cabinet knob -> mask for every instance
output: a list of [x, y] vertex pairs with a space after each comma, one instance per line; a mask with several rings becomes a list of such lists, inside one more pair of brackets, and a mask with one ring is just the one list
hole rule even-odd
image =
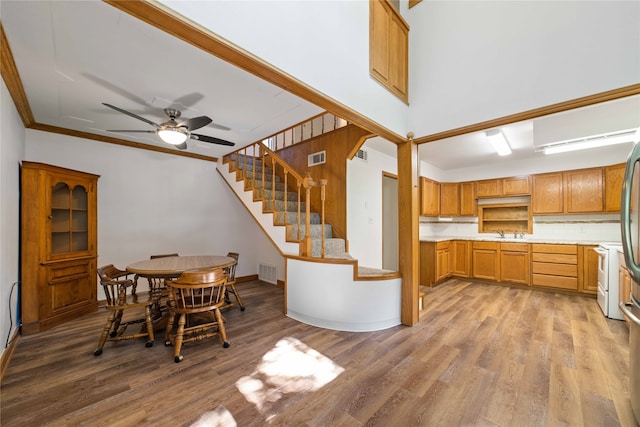
[[49, 214], [48, 219], [52, 220], [50, 219], [53, 219], [53, 217], [54, 216], [50, 215]]

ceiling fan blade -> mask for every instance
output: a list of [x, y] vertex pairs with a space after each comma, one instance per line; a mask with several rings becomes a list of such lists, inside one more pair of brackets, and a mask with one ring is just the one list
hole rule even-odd
[[129, 133], [151, 133], [155, 134], [157, 132], [153, 130], [107, 130], [107, 132]]
[[190, 119], [186, 119], [182, 121], [177, 125], [181, 126], [185, 126], [191, 131], [205, 126], [212, 122], [212, 119], [206, 116], [199, 116]]
[[228, 146], [233, 146], [236, 144], [235, 143], [224, 140], [217, 138], [204, 135], [197, 134], [191, 133], [190, 135], [191, 139], [192, 139], [205, 142], [210, 143]]
[[187, 149], [187, 145], [186, 142], [181, 143], [183, 144], [175, 145], [175, 147], [181, 150], [183, 150]]
[[149, 124], [157, 128], [161, 127], [160, 126], [152, 121], [140, 116], [112, 105], [107, 103], [101, 103], [106, 106], [122, 113], [125, 114]]
[[218, 124], [214, 123], [211, 123], [211, 127], [221, 130], [223, 130], [227, 131], [231, 130], [231, 128]]

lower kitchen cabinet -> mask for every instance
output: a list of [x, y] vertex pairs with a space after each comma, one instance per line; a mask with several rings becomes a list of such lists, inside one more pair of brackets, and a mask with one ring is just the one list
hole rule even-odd
[[452, 266], [451, 271], [452, 275], [460, 277], [471, 277], [472, 245], [471, 241], [463, 240], [456, 240], [452, 242], [451, 253], [451, 262]]
[[578, 291], [578, 246], [566, 244], [531, 244], [532, 262], [532, 285]]
[[434, 286], [435, 284], [448, 278], [451, 276], [451, 250], [450, 252], [451, 243], [449, 240], [444, 242], [420, 242], [420, 285], [430, 287]]
[[500, 270], [499, 247], [500, 243], [496, 242], [486, 242], [481, 241], [472, 243], [472, 277], [474, 278], [498, 281], [500, 277]]
[[526, 243], [500, 243], [500, 281], [520, 284], [529, 285], [530, 281], [530, 264], [529, 245]]
[[580, 291], [584, 293], [593, 294], [597, 294], [598, 288], [598, 267], [599, 259], [598, 255], [594, 250], [597, 246], [580, 245], [579, 248], [579, 259], [582, 259], [582, 274], [580, 280]]
[[451, 276], [451, 252], [450, 250], [451, 242], [438, 242], [436, 245], [436, 277], [435, 281], [439, 282], [448, 278]]
[[[526, 243], [522, 242], [453, 240], [438, 242], [420, 242], [420, 285], [431, 287], [452, 277], [471, 278], [490, 281], [573, 291], [593, 295], [597, 293], [598, 259], [592, 245]], [[627, 270], [620, 269], [621, 276]], [[629, 290], [623, 292], [628, 298]]]
[[[628, 271], [624, 265], [625, 262], [623, 254], [619, 254], [620, 258], [619, 277], [619, 303], [626, 303], [631, 301], [631, 286], [632, 280]], [[630, 325], [630, 319], [623, 313], [622, 313], [625, 320]]]

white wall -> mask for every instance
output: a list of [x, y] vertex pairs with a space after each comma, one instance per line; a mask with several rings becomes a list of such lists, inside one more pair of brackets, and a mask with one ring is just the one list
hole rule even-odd
[[[13, 283], [19, 282], [19, 177], [20, 173], [19, 166], [25, 152], [25, 130], [5, 84], [2, 79], [0, 98], [0, 225], [0, 337], [2, 344], [0, 353], [4, 352], [7, 338], [15, 330], [17, 322], [17, 308], [18, 286], [16, 285], [11, 296], [11, 290]], [[11, 317], [8, 309], [11, 303]]]
[[[368, 153], [367, 161], [355, 158], [347, 162], [347, 218], [349, 249], [350, 255], [359, 260], [359, 265], [375, 268], [382, 268], [383, 257], [382, 238], [383, 229], [382, 218], [382, 171], [397, 175], [397, 159], [393, 157], [371, 148], [371, 139], [361, 147]], [[376, 137], [378, 143], [385, 140]]]
[[409, 10], [405, 16], [410, 25], [410, 92], [409, 129], [418, 137], [617, 88], [640, 83], [640, 1], [424, 1]]
[[369, 76], [369, 1], [324, 0], [320, 1], [264, 1], [256, 0], [234, 1], [181, 1], [161, 0], [165, 5], [260, 58], [328, 96], [401, 135], [407, 135], [407, 106]]
[[258, 274], [258, 263], [266, 258], [269, 264], [278, 263], [279, 278], [284, 278], [284, 260], [224, 182], [216, 170], [216, 163], [77, 138], [31, 130], [27, 130], [26, 160], [46, 163], [101, 175], [98, 184], [98, 265], [113, 264], [120, 268], [139, 260], [148, 259], [150, 254], [178, 252], [182, 255], [241, 253], [236, 275], [241, 276]]

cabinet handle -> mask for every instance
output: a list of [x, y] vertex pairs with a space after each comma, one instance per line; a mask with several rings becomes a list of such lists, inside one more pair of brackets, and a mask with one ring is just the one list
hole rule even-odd
[[54, 216], [50, 215], [49, 214], [48, 219], [52, 220], [50, 219], [53, 219], [53, 217]]

